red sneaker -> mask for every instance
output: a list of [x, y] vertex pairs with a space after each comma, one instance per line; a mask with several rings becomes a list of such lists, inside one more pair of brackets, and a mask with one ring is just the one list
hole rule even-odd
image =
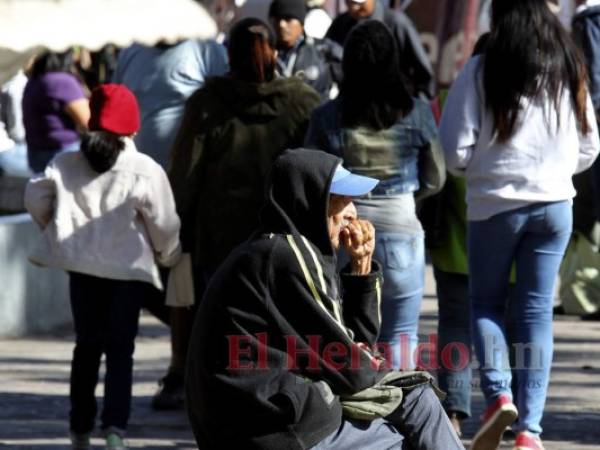
[[495, 402], [486, 409], [482, 419], [482, 425], [474, 437], [471, 446], [471, 450], [496, 450], [500, 445], [503, 433], [507, 426], [511, 425], [518, 418], [518, 412], [516, 407], [508, 395], [501, 395]]
[[539, 437], [526, 431], [518, 434], [516, 438], [515, 443], [514, 450], [545, 450]]

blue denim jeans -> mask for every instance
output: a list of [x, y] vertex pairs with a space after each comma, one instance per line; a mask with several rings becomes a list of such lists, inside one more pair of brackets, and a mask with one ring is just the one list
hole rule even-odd
[[[540, 424], [544, 410], [553, 352], [552, 319], [552, 300], [557, 273], [572, 231], [572, 208], [569, 202], [538, 203], [496, 215], [486, 220], [468, 222], [468, 241], [470, 284], [469, 293], [472, 306], [473, 334], [476, 352], [480, 365], [481, 386], [488, 405], [502, 394], [511, 396], [511, 374], [514, 378], [515, 403], [519, 412], [519, 420], [513, 429], [538, 434], [542, 431]], [[516, 282], [508, 300], [510, 271], [514, 260], [516, 267]], [[509, 345], [514, 353], [514, 361], [512, 375], [509, 360]]]
[[381, 312], [382, 322], [378, 342], [389, 344], [393, 368], [398, 369], [413, 369], [415, 365], [415, 351], [418, 341], [417, 333], [420, 310], [424, 287], [424, 272], [425, 268], [424, 245], [424, 238], [422, 233], [388, 232], [379, 232], [376, 236], [376, 244], [374, 258], [382, 264], [384, 281], [382, 289], [382, 301]]
[[472, 379], [471, 356], [471, 339], [470, 306], [468, 293], [469, 285], [469, 279], [467, 275], [446, 272], [434, 269], [439, 310], [438, 333], [438, 360], [439, 368], [437, 373], [439, 386], [447, 395], [443, 402], [445, 410], [459, 413], [466, 417], [471, 417], [471, 383]]

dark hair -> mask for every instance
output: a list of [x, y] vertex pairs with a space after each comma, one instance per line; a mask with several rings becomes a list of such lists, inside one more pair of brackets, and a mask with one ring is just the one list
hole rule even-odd
[[34, 78], [50, 72], [61, 72], [74, 73], [74, 59], [73, 50], [70, 49], [66, 51], [59, 53], [47, 51], [36, 57], [32, 65], [30, 73], [31, 77]]
[[81, 146], [81, 150], [94, 171], [101, 174], [111, 169], [115, 164], [120, 153], [125, 148], [125, 143], [122, 137], [113, 133], [105, 131], [92, 131], [85, 133], [82, 137]]
[[273, 32], [267, 24], [257, 18], [246, 18], [234, 25], [229, 36], [228, 47], [231, 72], [234, 77], [244, 81], [260, 83], [271, 81], [275, 78], [276, 61], [275, 50], [275, 40]]
[[488, 47], [491, 34], [490, 32], [486, 32], [481, 35], [478, 39], [475, 44], [472, 52], [472, 56], [474, 56], [484, 54]]
[[407, 114], [412, 110], [414, 103], [405, 85], [400, 69], [399, 54], [394, 37], [383, 23], [373, 20], [367, 20], [353, 29], [348, 38], [344, 47], [343, 68], [344, 78], [341, 86], [342, 116], [342, 125], [348, 127], [367, 126], [377, 130], [389, 128], [401, 117]]
[[[485, 51], [483, 75], [486, 102], [493, 115], [494, 125], [499, 141], [506, 141], [514, 134], [520, 109], [520, 100], [524, 97], [536, 99], [546, 94], [558, 112], [565, 87], [569, 89], [577, 121], [583, 133], [588, 133], [590, 129], [586, 112], [587, 90], [586, 84], [587, 80], [586, 70], [579, 52], [555, 15], [550, 11], [545, 0], [492, 0], [492, 31]], [[561, 122], [557, 113], [557, 123]]]

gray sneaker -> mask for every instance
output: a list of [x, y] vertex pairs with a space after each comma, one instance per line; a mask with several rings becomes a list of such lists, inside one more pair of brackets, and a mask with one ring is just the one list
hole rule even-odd
[[109, 432], [106, 436], [106, 450], [127, 450], [127, 446], [125, 444], [123, 437], [117, 433], [113, 432]]

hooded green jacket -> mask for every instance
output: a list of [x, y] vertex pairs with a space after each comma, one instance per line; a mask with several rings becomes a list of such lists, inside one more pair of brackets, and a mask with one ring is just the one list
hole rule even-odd
[[301, 147], [312, 110], [319, 104], [320, 96], [298, 78], [277, 79], [266, 83], [250, 83], [227, 77], [212, 78], [188, 100], [184, 117], [172, 151], [169, 174], [175, 197], [178, 213], [182, 220], [182, 243], [184, 252], [191, 252], [194, 265], [212, 273], [233, 249], [248, 238], [259, 222], [259, 211], [264, 199], [264, 182], [275, 158], [286, 149]]

